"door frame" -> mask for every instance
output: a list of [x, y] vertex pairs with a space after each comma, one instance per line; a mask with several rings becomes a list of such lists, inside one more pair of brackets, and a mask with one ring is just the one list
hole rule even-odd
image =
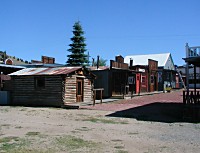
[[76, 81], [76, 102], [83, 102], [84, 96], [84, 79], [82, 78], [77, 78]]

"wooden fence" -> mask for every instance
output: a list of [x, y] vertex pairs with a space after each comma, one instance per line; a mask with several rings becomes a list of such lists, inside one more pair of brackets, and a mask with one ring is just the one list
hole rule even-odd
[[199, 122], [200, 120], [200, 91], [189, 90], [187, 93], [187, 91], [183, 91], [183, 102], [185, 105], [183, 114], [183, 118], [187, 120], [195, 122]]
[[183, 93], [183, 103], [186, 104], [200, 104], [200, 91], [199, 90], [197, 91], [189, 90], [188, 92], [184, 90]]

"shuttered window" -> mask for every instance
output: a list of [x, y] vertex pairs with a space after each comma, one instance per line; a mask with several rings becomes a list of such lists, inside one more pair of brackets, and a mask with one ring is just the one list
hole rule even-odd
[[45, 88], [45, 77], [35, 77], [34, 81], [35, 89], [41, 89]]

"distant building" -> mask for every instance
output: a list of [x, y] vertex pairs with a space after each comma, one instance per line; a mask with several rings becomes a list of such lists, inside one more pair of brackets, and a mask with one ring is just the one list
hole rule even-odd
[[[110, 60], [110, 67], [102, 66], [90, 67], [92, 74], [93, 72], [96, 76], [96, 78], [94, 81], [94, 87], [95, 89], [102, 88], [104, 89], [103, 93], [103, 97], [106, 98], [114, 96], [122, 96], [128, 92], [129, 92], [129, 87], [128, 78], [130, 74], [131, 73], [129, 69], [128, 64], [124, 63], [124, 58], [120, 55], [115, 57], [115, 60]], [[135, 77], [135, 72], [134, 75]]]
[[14, 56], [7, 55], [6, 51], [0, 51], [0, 64], [13, 65], [19, 65], [28, 64], [29, 62], [24, 60], [20, 58], [18, 58]]
[[157, 54], [139, 55], [130, 55], [125, 57], [124, 61], [130, 65], [130, 59], [132, 59], [132, 66], [136, 66], [141, 65], [146, 66], [148, 65], [148, 61], [149, 59], [154, 60], [158, 62], [158, 77], [156, 80], [158, 83], [158, 90], [160, 91], [165, 90], [166, 87], [170, 85], [173, 88], [175, 88], [175, 84], [176, 72], [174, 63], [172, 57], [170, 53], [163, 53], [161, 54]]
[[55, 63], [55, 59], [54, 57], [42, 56], [41, 57], [41, 61], [37, 60], [30, 60], [32, 61], [28, 64], [22, 65], [25, 66], [27, 68], [33, 68], [48, 67], [53, 67], [51, 68], [56, 67], [62, 67], [66, 65]]
[[129, 65], [130, 70], [133, 70], [138, 73], [136, 73], [136, 77], [134, 78], [136, 87], [135, 92], [137, 94], [141, 92], [151, 92], [158, 91], [158, 62], [154, 60], [148, 59], [148, 64], [146, 65], [132, 65], [133, 61], [131, 58], [130, 63], [130, 67]]

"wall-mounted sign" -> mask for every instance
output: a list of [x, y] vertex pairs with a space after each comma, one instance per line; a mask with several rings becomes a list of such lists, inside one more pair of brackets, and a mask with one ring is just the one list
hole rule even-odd
[[140, 69], [137, 71], [141, 72], [145, 72], [145, 69], [138, 68]]

